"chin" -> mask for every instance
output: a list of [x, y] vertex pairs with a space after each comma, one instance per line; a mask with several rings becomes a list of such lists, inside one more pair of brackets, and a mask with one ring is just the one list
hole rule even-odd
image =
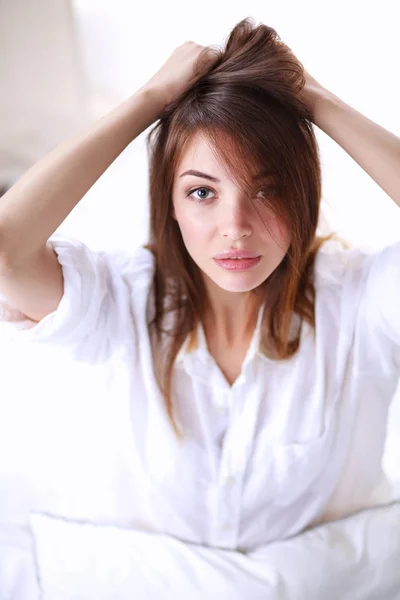
[[235, 285], [237, 286], [232, 286], [222, 285], [218, 284], [220, 288], [224, 290], [225, 291], [233, 293], [247, 293], [255, 289], [259, 286], [259, 284], [248, 286], [241, 286]]
[[254, 273], [246, 272], [240, 273], [228, 273], [222, 275], [208, 274], [208, 276], [217, 286], [226, 291], [240, 293], [250, 292], [252, 290], [260, 286], [268, 276], [268, 274], [263, 278], [259, 275], [256, 277]]

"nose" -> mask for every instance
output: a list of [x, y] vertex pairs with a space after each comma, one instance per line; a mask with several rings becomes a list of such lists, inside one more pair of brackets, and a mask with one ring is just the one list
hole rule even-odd
[[233, 200], [232, 201], [221, 206], [221, 212], [219, 216], [219, 227], [222, 237], [228, 240], [235, 241], [244, 237], [249, 237], [253, 232], [250, 216], [250, 211], [245, 201]]

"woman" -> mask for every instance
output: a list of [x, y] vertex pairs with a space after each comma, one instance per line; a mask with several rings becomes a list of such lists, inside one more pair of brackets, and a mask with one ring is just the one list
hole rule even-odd
[[[94, 501], [90, 508], [75, 496], [73, 516], [67, 502], [53, 503], [53, 513], [166, 533], [186, 541], [222, 548], [245, 550], [301, 532], [309, 527], [391, 499], [381, 465], [388, 409], [398, 381], [400, 365], [400, 318], [398, 313], [400, 248], [398, 244], [371, 255], [316, 236], [321, 193], [320, 163], [312, 122], [338, 142], [400, 206], [399, 139], [358, 113], [316, 82], [270, 28], [244, 20], [233, 29], [224, 49], [204, 48], [192, 42], [183, 43], [144, 87], [82, 135], [56, 148], [5, 194], [0, 207], [0, 235], [2, 254], [0, 289], [11, 305], [37, 324], [19, 332], [17, 338], [71, 346], [77, 359], [100, 367], [107, 385], [104, 402], [96, 402], [95, 414], [80, 404], [79, 423], [92, 443], [93, 419], [103, 422], [108, 443], [99, 449], [104, 462], [86, 485], [85, 476], [78, 477], [80, 496], [91, 493]], [[151, 224], [149, 245], [131, 258], [95, 253], [78, 241], [49, 238], [114, 159], [141, 132], [158, 119], [149, 139]], [[84, 438], [75, 471], [89, 469]], [[112, 452], [117, 456], [121, 479], [116, 475]], [[120, 481], [129, 482], [129, 491], [121, 492]]]

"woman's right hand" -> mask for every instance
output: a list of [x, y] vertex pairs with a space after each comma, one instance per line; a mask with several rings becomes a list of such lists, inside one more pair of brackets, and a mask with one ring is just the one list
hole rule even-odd
[[219, 58], [219, 52], [215, 48], [208, 46], [203, 46], [191, 41], [187, 41], [176, 48], [168, 59], [163, 65], [147, 83], [146, 88], [154, 89], [164, 97], [165, 107], [172, 102], [190, 87], [203, 75], [207, 73]]

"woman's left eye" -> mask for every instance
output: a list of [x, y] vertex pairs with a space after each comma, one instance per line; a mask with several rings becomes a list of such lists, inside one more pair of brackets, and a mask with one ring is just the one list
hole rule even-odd
[[264, 198], [274, 196], [276, 195], [276, 188], [273, 186], [265, 186], [258, 191], [257, 196], [260, 197]]
[[[187, 195], [189, 197], [196, 193], [197, 192], [201, 192], [206, 194], [210, 192], [213, 193], [209, 188], [205, 187], [198, 187], [194, 189], [189, 191]], [[209, 198], [204, 195], [201, 196], [193, 197], [194, 200], [201, 203]]]

